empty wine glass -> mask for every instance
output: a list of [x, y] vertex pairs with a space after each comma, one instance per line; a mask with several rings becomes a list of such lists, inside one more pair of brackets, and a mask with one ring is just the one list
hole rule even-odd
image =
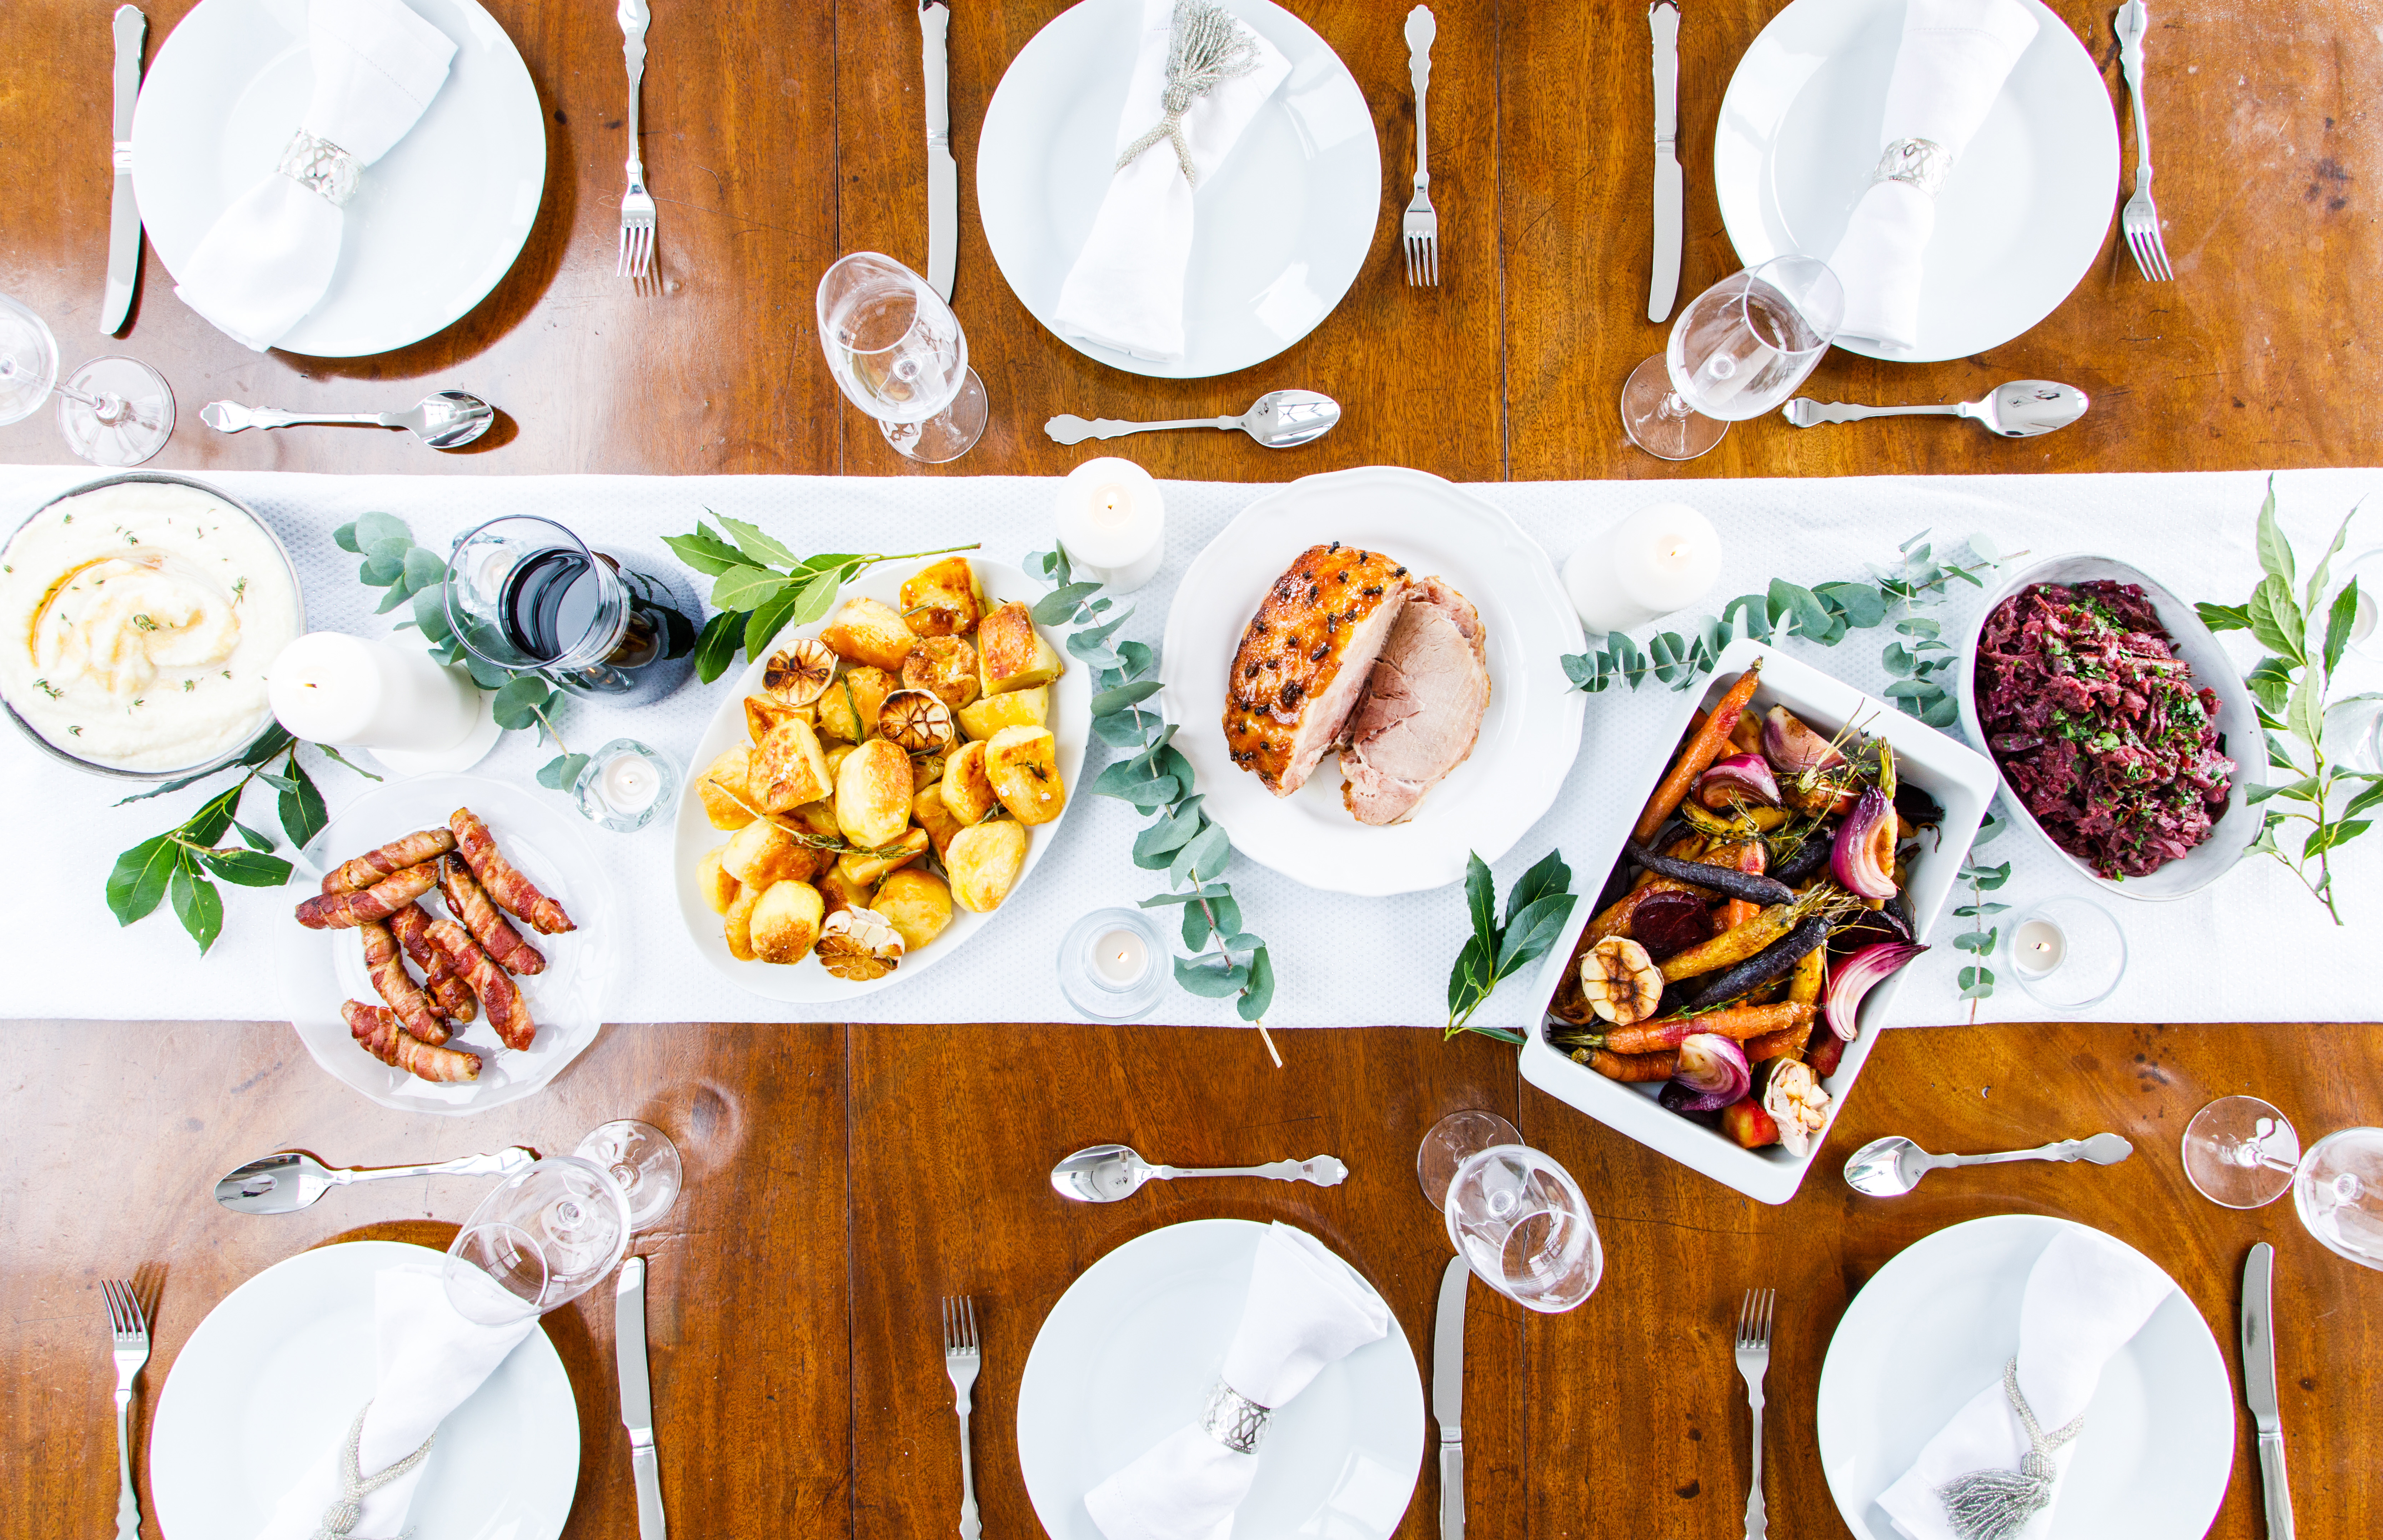
[[57, 377], [59, 360], [55, 336], [37, 314], [6, 295], [0, 295], [0, 426], [26, 419], [54, 394], [57, 397], [59, 424], [73, 453], [98, 465], [130, 466], [148, 461], [168, 441], [177, 416], [169, 384], [150, 366], [117, 355], [89, 360], [62, 384]]
[[2346, 1259], [2370, 1268], [2383, 1270], [2383, 1128], [2354, 1127], [2340, 1130], [2316, 1142], [2301, 1160], [2293, 1181], [2294, 1202], [2304, 1227], [2328, 1249]]
[[1432, 1174], [1440, 1155], [1462, 1155], [1438, 1201], [1453, 1247], [1485, 1283], [1525, 1308], [1550, 1313], [1572, 1310], [1592, 1294], [1602, 1277], [1602, 1246], [1584, 1195], [1567, 1172], [1552, 1159], [1511, 1139], [1467, 1150], [1470, 1139], [1496, 1139], [1514, 1131], [1502, 1118], [1482, 1112], [1462, 1112], [1443, 1119], [1426, 1137], [1418, 1168], [1431, 1197]]
[[574, 1153], [579, 1158], [604, 1168], [623, 1190], [629, 1206], [632, 1229], [643, 1231], [668, 1213], [682, 1188], [683, 1167], [676, 1147], [660, 1129], [641, 1121], [624, 1118], [601, 1125], [584, 1139]]
[[465, 1318], [487, 1324], [500, 1324], [544, 1313], [574, 1300], [608, 1276], [624, 1255], [632, 1234], [648, 1227], [670, 1210], [682, 1185], [683, 1167], [674, 1145], [659, 1129], [636, 1120], [618, 1120], [590, 1131], [573, 1156], [546, 1158], [499, 1185], [473, 1212], [449, 1249], [442, 1271], [449, 1300]]
[[922, 277], [900, 263], [874, 252], [845, 255], [821, 277], [815, 303], [821, 345], [841, 390], [853, 404], [876, 420], [889, 443], [901, 454], [920, 462], [940, 463], [956, 459], [974, 445], [987, 425], [988, 405], [982, 381], [969, 366], [966, 337], [957, 317]]
[[2259, 1098], [2236, 1094], [2214, 1101], [2198, 1112], [2182, 1135], [2182, 1162], [2188, 1179], [2209, 1201], [2229, 1208], [2252, 1209], [2275, 1201], [2290, 1187], [2302, 1151], [2297, 1133], [2280, 1111]]
[[1722, 440], [1730, 421], [1749, 420], [1774, 410], [1798, 388], [1826, 351], [1843, 321], [1844, 294], [1836, 276], [1818, 258], [1780, 256], [1717, 283], [1692, 301], [1673, 326], [1665, 354], [1643, 361], [1626, 381], [1620, 402], [1623, 423], [1632, 441], [1655, 456], [1678, 462], [1702, 455]]

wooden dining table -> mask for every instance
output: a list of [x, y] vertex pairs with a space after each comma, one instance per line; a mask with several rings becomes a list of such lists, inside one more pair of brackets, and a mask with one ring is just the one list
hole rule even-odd
[[[2306, 1138], [2376, 1117], [2383, 1027], [2044, 1024], [1895, 1031], [1878, 1047], [1799, 1197], [1762, 1207], [1525, 1086], [1504, 1044], [1391, 1026], [1279, 1033], [1280, 1068], [1248, 1031], [1151, 1026], [618, 1024], [539, 1097], [459, 1121], [377, 1110], [315, 1068], [285, 1023], [28, 1021], [1, 1028], [0, 1125], [11, 1170], [0, 1203], [0, 1540], [105, 1532], [117, 1500], [102, 1278], [131, 1278], [154, 1310], [155, 1342], [132, 1421], [146, 1534], [158, 1535], [142, 1445], [157, 1395], [195, 1324], [242, 1279], [308, 1247], [366, 1237], [445, 1244], [483, 1188], [428, 1178], [340, 1191], [295, 1216], [242, 1217], [207, 1201], [213, 1179], [248, 1157], [293, 1147], [350, 1166], [432, 1160], [516, 1142], [563, 1152], [599, 1121], [643, 1116], [680, 1145], [687, 1190], [660, 1227], [643, 1236], [663, 1499], [680, 1534], [939, 1536], [957, 1525], [959, 1450], [936, 1324], [940, 1298], [972, 1296], [985, 1337], [973, 1448], [986, 1536], [1035, 1534], [1014, 1436], [1019, 1377], [1041, 1322], [1071, 1279], [1124, 1239], [1188, 1217], [1280, 1218], [1313, 1230], [1376, 1282], [1423, 1359], [1448, 1241], [1414, 1174], [1421, 1133], [1451, 1110], [1495, 1110], [1578, 1177], [1595, 1210], [1608, 1266], [1597, 1295], [1570, 1314], [1537, 1316], [1476, 1287], [1467, 1334], [1468, 1529], [1475, 1538], [1741, 1534], [1749, 1423], [1729, 1343], [1745, 1290], [1779, 1291], [1765, 1464], [1773, 1535], [1846, 1534], [1823, 1473], [1814, 1403], [1822, 1358], [1851, 1296], [1903, 1247], [1952, 1223], [1997, 1213], [2056, 1214], [2109, 1231], [2169, 1270], [2236, 1368], [2239, 1276], [2254, 1240], [2277, 1245], [2278, 1372], [2301, 1533], [2333, 1537], [2383, 1532], [2371, 1383], [2383, 1370], [2383, 1280], [2320, 1249], [2285, 1204], [2236, 1213], [2202, 1201], [2180, 1170], [2179, 1132], [2209, 1098], [2252, 1091], [2285, 1108]], [[1808, 388], [1826, 400], [1954, 402], [2027, 376], [2074, 383], [2095, 403], [2077, 426], [2022, 443], [1927, 420], [1805, 430], [1761, 419], [1685, 466], [1644, 457], [1621, 434], [1616, 391], [1666, 333], [1646, 321], [1650, 114], [1647, 23], [1637, 0], [1440, 0], [1430, 110], [1442, 284], [1410, 289], [1396, 247], [1414, 131], [1396, 0], [1287, 0], [1348, 61], [1383, 146], [1382, 209], [1364, 271], [1328, 319], [1277, 358], [1226, 379], [1156, 381], [1096, 365], [1040, 328], [1000, 277], [975, 216], [974, 134], [1007, 63], [1063, 0], [956, 0], [949, 39], [963, 228], [955, 302], [993, 405], [984, 441], [950, 466], [911, 464], [840, 399], [820, 357], [810, 296], [828, 263], [857, 248], [924, 262], [925, 212], [918, 27], [908, 0], [658, 6], [643, 99], [643, 162], [660, 207], [657, 276], [639, 286], [613, 276], [625, 105], [619, 34], [605, 6], [487, 0], [525, 60], [546, 117], [549, 167], [537, 223], [514, 267], [473, 312], [432, 339], [366, 360], [248, 352], [184, 308], [153, 252], [121, 339], [96, 334], [109, 210], [108, 12], [101, 0], [17, 0], [0, 77], [0, 289], [49, 318], [67, 361], [122, 351], [164, 371], [183, 413], [160, 468], [474, 474], [1056, 474], [1088, 455], [1043, 436], [1046, 416], [1179, 417], [1240, 410], [1268, 388], [1308, 386], [1344, 403], [1340, 427], [1296, 452], [1200, 432], [1123, 445], [1160, 477], [1261, 482], [1380, 462], [1469, 480], [2278, 469], [2373, 462], [2383, 400], [2368, 384], [2383, 327], [2355, 298], [2383, 259], [2365, 198], [2383, 38], [2349, 6], [2153, 6], [2149, 86], [2173, 283], [2145, 283], [2112, 232], [2070, 299], [2027, 336], [1977, 356], [1912, 366], [1832, 353]], [[1684, 299], [1737, 267], [1713, 194], [1710, 153], [1723, 90], [1772, 0], [1689, 0], [1681, 32], [1680, 140], [1688, 186]], [[599, 1292], [545, 1318], [576, 1391], [582, 1457], [570, 1537], [631, 1534], [636, 1508], [613, 1385], [610, 1298]], [[1337, 1153], [1346, 1185], [1162, 1184], [1105, 1208], [1061, 1201], [1045, 1176], [1059, 1155], [1113, 1139], [1187, 1165]], [[1950, 1151], [2019, 1147], [2105, 1128], [2136, 1144], [2119, 1166], [2006, 1165], [1941, 1176], [1899, 1201], [1856, 1197], [1835, 1175], [1848, 1151], [1888, 1131]], [[310, 412], [391, 408], [451, 386], [493, 400], [499, 426], [467, 453], [434, 454], [400, 435], [339, 428], [217, 436], [196, 411], [217, 397]], [[2238, 1405], [2235, 1465], [2213, 1535], [2249, 1540], [2265, 1531], [2252, 1429]], [[2109, 9], [2057, 0], [2071, 25], [2124, 106]], [[66, 458], [46, 412], [0, 432], [0, 461]], [[1425, 1470], [1399, 1534], [1437, 1534], [1437, 1472]], [[190, 6], [153, 0], [151, 52]], [[126, 967], [171, 932], [127, 932]]]

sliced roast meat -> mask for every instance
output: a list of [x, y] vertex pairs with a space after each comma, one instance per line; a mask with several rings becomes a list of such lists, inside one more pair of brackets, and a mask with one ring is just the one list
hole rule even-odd
[[1402, 609], [1350, 723], [1340, 758], [1344, 802], [1360, 824], [1387, 825], [1407, 819], [1430, 789], [1470, 756], [1490, 696], [1484, 631], [1474, 605], [1436, 576], [1419, 581]]

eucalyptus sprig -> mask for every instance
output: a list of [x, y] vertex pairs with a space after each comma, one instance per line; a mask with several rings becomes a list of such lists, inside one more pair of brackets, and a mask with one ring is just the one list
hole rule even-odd
[[710, 599], [715, 612], [701, 631], [695, 651], [696, 672], [705, 684], [720, 678], [742, 649], [748, 659], [758, 659], [784, 626], [809, 624], [826, 617], [842, 585], [876, 563], [945, 555], [980, 548], [981, 542], [933, 550], [897, 554], [830, 554], [803, 557], [753, 524], [723, 517], [706, 510], [726, 534], [722, 536], [699, 520], [693, 535], [665, 536], [665, 542], [685, 565], [714, 579]]
[[2001, 834], [2007, 827], [2007, 820], [1991, 810], [1977, 832], [1957, 877], [1969, 887], [1969, 902], [1955, 909], [1956, 917], [1970, 919], [1970, 929], [1953, 937], [1956, 948], [1972, 955], [1975, 960], [1959, 970], [1957, 977], [1961, 999], [1971, 1002], [1971, 1018], [1974, 1023], [1976, 1002], [1994, 995], [1996, 977], [1987, 964], [1999, 942], [1999, 925], [1988, 925], [1983, 922], [2008, 910], [2009, 905], [1985, 899], [1984, 894], [2000, 889], [2009, 879], [2012, 865], [2006, 861], [1989, 868], [1978, 860], [1977, 850]]
[[[2329, 865], [2332, 851], [2367, 831], [2373, 820], [2363, 816], [2383, 802], [2383, 775], [2344, 768], [2332, 755], [2323, 732], [2329, 707], [2377, 699], [2373, 694], [2329, 699], [2331, 683], [2355, 625], [2360, 596], [2355, 577], [2328, 600], [2330, 561], [2342, 550], [2354, 508], [2344, 518], [2303, 589], [2297, 587], [2295, 553], [2276, 518], [2277, 498], [2272, 475], [2257, 518], [2255, 546], [2264, 576], [2246, 603], [2233, 606], [2204, 601], [2195, 610], [2211, 631], [2247, 630], [2269, 653], [2245, 675], [2266, 738], [2268, 765], [2290, 774], [2290, 781], [2252, 785], [2247, 801], [2266, 806], [2262, 832], [2249, 849], [2273, 856], [2293, 872], [2341, 926]], [[2290, 826], [2307, 824], [2305, 835]]]
[[1133, 613], [1097, 595], [1101, 584], [1075, 581], [1065, 549], [1029, 554], [1028, 567], [1056, 585], [1031, 611], [1037, 625], [1074, 624], [1066, 643], [1069, 652], [1093, 670], [1097, 691], [1091, 701], [1093, 734], [1127, 757], [1111, 762], [1092, 783], [1093, 794], [1117, 798], [1154, 818], [1136, 837], [1131, 856], [1138, 868], [1167, 872], [1170, 892], [1141, 902], [1141, 908], [1182, 907], [1182, 941], [1194, 955], [1173, 959], [1174, 978], [1184, 990], [1207, 998], [1235, 998], [1237, 1014], [1258, 1028], [1278, 1067], [1282, 1060], [1263, 1023], [1275, 992], [1275, 976], [1265, 941], [1242, 929], [1242, 914], [1223, 874], [1231, 856], [1228, 832], [1204, 812], [1192, 764], [1171, 743], [1177, 728], [1143, 704], [1159, 691], [1154, 649], [1137, 641], [1112, 642], [1116, 633]]
[[1449, 979], [1447, 1038], [1467, 1029], [1519, 1046], [1526, 1041], [1523, 1033], [1512, 1029], [1468, 1026], [1471, 1016], [1500, 983], [1546, 954], [1560, 935], [1578, 898], [1570, 890], [1572, 873], [1558, 851], [1553, 851], [1518, 878], [1508, 894], [1505, 924], [1497, 924], [1494, 880], [1489, 868], [1476, 853], [1470, 853], [1464, 887], [1473, 932], [1460, 953]]

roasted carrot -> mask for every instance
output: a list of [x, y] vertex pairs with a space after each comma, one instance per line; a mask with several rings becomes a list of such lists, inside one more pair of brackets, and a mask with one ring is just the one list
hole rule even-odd
[[1711, 1032], [1741, 1042], [1797, 1027], [1809, 1027], [1814, 1016], [1815, 1006], [1782, 1004], [1769, 1005], [1731, 1007], [1697, 1016], [1660, 1019], [1606, 1032], [1601, 1046], [1616, 1054], [1647, 1053], [1677, 1047], [1687, 1036]]
[[1679, 1056], [1676, 1050], [1625, 1056], [1618, 1055], [1601, 1049], [1574, 1051], [1573, 1057], [1604, 1077], [1624, 1082], [1641, 1083], [1669, 1080], [1675, 1072]]
[[1809, 953], [1799, 961], [1791, 979], [1788, 998], [1791, 1002], [1807, 1004], [1817, 1004], [1825, 986], [1827, 949], [1821, 946]]
[[[1664, 853], [1668, 856], [1678, 860], [1693, 862], [1698, 859], [1706, 849], [1708, 842], [1704, 836], [1692, 833], [1673, 843]], [[1645, 886], [1661, 880], [1660, 874], [1642, 869], [1633, 886]], [[1713, 895], [1708, 892], [1689, 886], [1681, 890], [1697, 892], [1710, 900]]]
[[1634, 828], [1633, 837], [1641, 844], [1650, 839], [1679, 807], [1698, 777], [1710, 768], [1729, 743], [1729, 734], [1759, 685], [1759, 659], [1735, 681], [1690, 738], [1658, 787]]
[[1750, 958], [1789, 933], [1799, 918], [1794, 905], [1781, 904], [1767, 907], [1753, 918], [1665, 960], [1661, 966], [1664, 979], [1673, 982], [1708, 973]]
[[1809, 1028], [1792, 1027], [1785, 1029], [1748, 1041], [1742, 1046], [1749, 1065], [1774, 1058], [1796, 1056], [1802, 1048], [1809, 1034]]
[[1611, 935], [1626, 935], [1636, 908], [1647, 899], [1661, 892], [1685, 892], [1709, 900], [1710, 894], [1691, 885], [1661, 878], [1658, 878], [1633, 889], [1594, 918], [1581, 943], [1584, 949]]

